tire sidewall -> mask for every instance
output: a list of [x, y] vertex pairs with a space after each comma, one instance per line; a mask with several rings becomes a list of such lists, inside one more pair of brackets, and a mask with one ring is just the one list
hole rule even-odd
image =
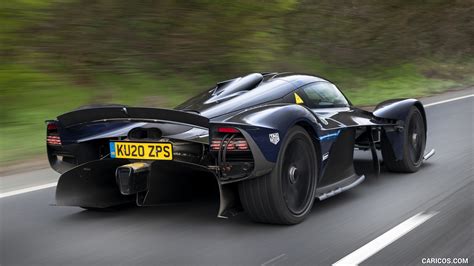
[[[276, 204], [275, 208], [278, 208], [278, 213], [282, 214], [284, 219], [288, 221], [291, 224], [299, 223], [308, 215], [311, 210], [315, 198], [316, 186], [318, 171], [318, 165], [316, 151], [310, 136], [305, 129], [299, 126], [295, 126], [290, 129], [283, 142], [278, 156], [277, 163], [270, 176], [271, 180], [271, 188], [274, 193], [271, 193], [276, 197], [273, 199]], [[310, 161], [314, 161], [315, 167], [312, 168], [312, 186], [309, 198], [310, 202], [304, 211], [297, 215], [291, 212], [287, 206], [284, 197], [282, 187], [282, 166], [285, 154], [289, 143], [297, 136], [303, 136], [308, 141], [308, 145], [310, 148]]]
[[[422, 123], [424, 132], [423, 137], [421, 152], [421, 157], [419, 161], [417, 162], [412, 161], [410, 154], [409, 143], [410, 139], [408, 127], [404, 130], [404, 153], [403, 155], [405, 159], [408, 168], [413, 172], [417, 171], [420, 166], [422, 165], [423, 161], [423, 156], [426, 145], [426, 126], [423, 121]], [[421, 113], [417, 107], [412, 107], [406, 120], [406, 125], [409, 126], [410, 122], [412, 118], [415, 114], [416, 112], [421, 118], [423, 117]]]

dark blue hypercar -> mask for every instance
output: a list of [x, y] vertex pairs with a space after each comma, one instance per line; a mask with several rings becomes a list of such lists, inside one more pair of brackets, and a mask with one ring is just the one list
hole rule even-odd
[[301, 222], [309, 213], [315, 198], [323, 200], [360, 184], [365, 178], [355, 172], [353, 158], [354, 149], [371, 150], [375, 171], [379, 174], [380, 166], [376, 150], [381, 150], [385, 167], [390, 171], [403, 172], [415, 172], [434, 151], [424, 155], [427, 127], [424, 106], [416, 99], [399, 99], [382, 102], [371, 112], [354, 107], [335, 85], [325, 79], [305, 74], [255, 73], [218, 83], [214, 87], [172, 109], [133, 107], [117, 105], [89, 106], [58, 116], [56, 120], [47, 121], [47, 151], [51, 167], [61, 173], [56, 192], [57, 205], [78, 206], [88, 209], [99, 209], [130, 203], [146, 206], [185, 200], [206, 186], [218, 187], [220, 198], [219, 216], [224, 217], [242, 208], [254, 221], [281, 224], [295, 224]]

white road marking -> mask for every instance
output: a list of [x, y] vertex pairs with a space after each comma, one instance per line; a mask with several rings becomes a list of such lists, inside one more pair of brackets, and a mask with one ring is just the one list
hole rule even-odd
[[54, 187], [57, 185], [57, 182], [52, 182], [54, 183], [50, 183], [27, 188], [11, 191], [3, 193], [0, 194], [0, 198], [3, 198], [16, 195], [30, 192], [47, 188]]
[[260, 265], [265, 266], [270, 265], [274, 265], [275, 262], [283, 258], [286, 258], [286, 254], [282, 253], [284, 254], [282, 254], [271, 259], [267, 261]]
[[365, 245], [346, 256], [333, 264], [333, 266], [341, 266], [358, 265], [387, 246], [403, 236], [412, 230], [425, 222], [437, 214], [437, 212], [425, 213], [421, 212], [408, 219], [385, 233], [381, 235]]
[[454, 101], [463, 99], [471, 97], [474, 97], [474, 94], [469, 94], [471, 95], [467, 95], [459, 97], [449, 99], [437, 102], [426, 104], [424, 104], [424, 107], [427, 107], [436, 105], [445, 103]]
[[[2, 198], [16, 195], [30, 192], [56, 186], [57, 183], [50, 183], [42, 185], [12, 191], [0, 194], [0, 198]], [[463, 96], [445, 100], [428, 104], [424, 105], [424, 107], [427, 107], [440, 104], [463, 99], [471, 97], [474, 97], [474, 93], [469, 95]]]

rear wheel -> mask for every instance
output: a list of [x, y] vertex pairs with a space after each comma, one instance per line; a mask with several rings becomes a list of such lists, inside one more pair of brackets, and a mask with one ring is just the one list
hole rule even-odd
[[314, 201], [317, 176], [317, 162], [316, 151], [309, 135], [302, 127], [296, 126], [289, 131], [289, 132], [282, 145], [276, 166], [270, 174], [245, 181], [239, 184], [239, 192], [241, 201], [245, 210], [252, 220], [259, 222], [281, 224], [297, 224], [304, 220], [310, 212]]
[[403, 150], [403, 156], [402, 160], [396, 160], [396, 159], [393, 153], [392, 146], [386, 136], [382, 139], [382, 145], [381, 149], [385, 165], [389, 171], [398, 172], [416, 172], [420, 167], [423, 161], [423, 155], [426, 144], [426, 131], [423, 117], [418, 108], [412, 107], [405, 122]]

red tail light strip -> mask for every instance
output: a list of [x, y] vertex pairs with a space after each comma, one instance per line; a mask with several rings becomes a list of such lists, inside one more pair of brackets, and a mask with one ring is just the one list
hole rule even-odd
[[47, 124], [47, 130], [50, 131], [57, 130], [58, 128], [57, 124], [52, 122], [51, 122]]
[[62, 145], [60, 137], [58, 134], [58, 126], [56, 122], [54, 121], [48, 121], [47, 124], [47, 137], [46, 141], [48, 145]]
[[[236, 138], [229, 141], [224, 141], [224, 146], [226, 146], [227, 151], [248, 151], [249, 147], [247, 141], [243, 138]], [[213, 139], [210, 145], [211, 149], [211, 150], [218, 151], [220, 148], [222, 144], [222, 139]]]
[[239, 133], [241, 132], [237, 129], [232, 127], [219, 127], [218, 129], [217, 127], [217, 132], [222, 133]]
[[48, 136], [47, 137], [47, 143], [51, 145], [62, 145], [61, 140], [59, 136], [50, 135]]

